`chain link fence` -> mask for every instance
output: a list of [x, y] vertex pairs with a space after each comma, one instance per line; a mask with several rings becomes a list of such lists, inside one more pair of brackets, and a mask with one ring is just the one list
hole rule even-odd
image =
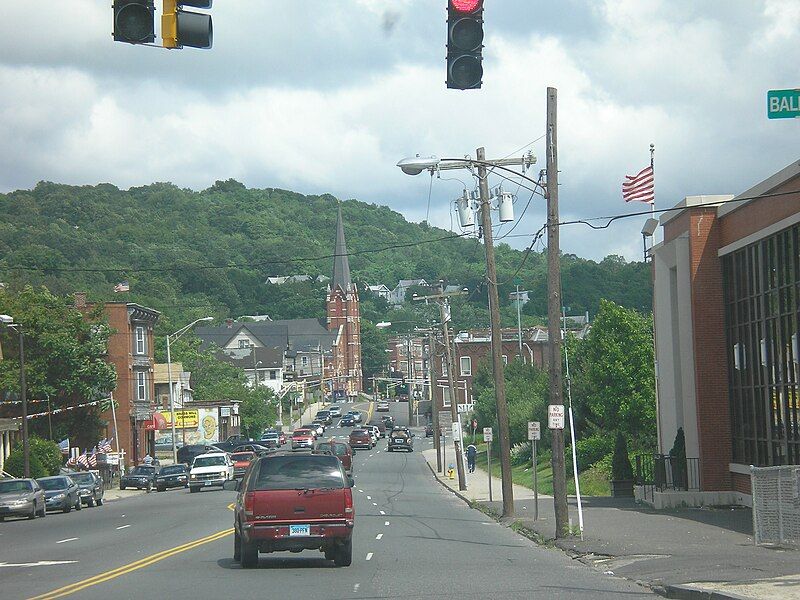
[[790, 465], [773, 467], [751, 467], [751, 475], [754, 539], [756, 544], [777, 544], [795, 546], [800, 546], [800, 466]]

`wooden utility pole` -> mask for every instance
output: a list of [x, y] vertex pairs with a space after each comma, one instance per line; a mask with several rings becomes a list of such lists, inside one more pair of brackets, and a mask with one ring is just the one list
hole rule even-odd
[[[459, 423], [457, 390], [455, 382], [454, 371], [455, 366], [453, 362], [449, 338], [448, 313], [445, 309], [447, 300], [445, 298], [439, 302], [443, 333], [443, 340], [447, 365], [447, 371], [448, 387], [450, 395], [450, 406], [452, 423]], [[463, 456], [461, 440], [456, 439], [455, 435], [453, 435], [454, 448], [459, 486], [460, 491], [466, 490], [466, 480], [464, 471]]]
[[509, 419], [505, 391], [504, 366], [502, 359], [502, 335], [499, 311], [499, 302], [491, 220], [490, 196], [488, 187], [485, 148], [477, 148], [478, 171], [482, 226], [486, 259], [490, 312], [492, 358], [499, 440], [499, 456], [501, 465], [503, 506], [502, 517], [506, 519], [514, 517], [513, 489], [510, 454], [510, 442]]
[[[562, 366], [561, 355], [561, 293], [559, 231], [557, 139], [557, 88], [547, 87], [546, 167], [547, 189], [548, 278], [548, 321], [550, 405], [561, 405], [563, 415]], [[564, 451], [564, 433], [563, 429], [551, 429], [551, 437], [554, 509], [556, 526], [555, 535], [557, 539], [569, 534]]]
[[437, 472], [442, 472], [441, 439], [441, 435], [439, 421], [439, 406], [434, 388], [437, 383], [436, 368], [436, 361], [437, 357], [435, 336], [433, 326], [429, 331], [429, 376], [430, 380], [429, 391], [429, 397], [431, 408], [432, 423], [434, 434], [433, 439], [437, 457]]

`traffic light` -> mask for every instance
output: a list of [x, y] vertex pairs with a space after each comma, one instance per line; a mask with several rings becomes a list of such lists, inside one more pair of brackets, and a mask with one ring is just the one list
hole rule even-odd
[[207, 49], [212, 47], [213, 35], [212, 20], [209, 14], [187, 11], [182, 8], [188, 6], [203, 9], [211, 9], [213, 0], [163, 0], [162, 31], [163, 48], [181, 48], [185, 46]]
[[447, 87], [454, 89], [475, 89], [481, 87], [483, 70], [482, 66], [483, 32], [483, 0], [448, 0]]
[[113, 40], [134, 44], [154, 43], [155, 39], [154, 28], [154, 0], [114, 0], [113, 5]]

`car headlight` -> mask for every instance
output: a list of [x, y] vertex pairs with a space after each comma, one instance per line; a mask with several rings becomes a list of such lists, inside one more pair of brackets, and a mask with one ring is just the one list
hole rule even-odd
[[196, 477], [196, 474], [192, 474], [189, 476], [193, 479], [196, 479], [197, 475]]
[[62, 493], [60, 494], [55, 495], [51, 498], [54, 500], [60, 500], [65, 498], [65, 494]]
[[225, 470], [220, 472], [220, 476], [223, 477], [227, 476], [227, 470]]
[[23, 505], [28, 503], [32, 500], [28, 499], [19, 499], [12, 502], [13, 505]]

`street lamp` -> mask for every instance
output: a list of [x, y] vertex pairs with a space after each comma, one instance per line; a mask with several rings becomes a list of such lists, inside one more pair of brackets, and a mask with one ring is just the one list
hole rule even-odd
[[179, 338], [196, 324], [200, 322], [205, 322], [213, 320], [211, 316], [198, 319], [180, 329], [176, 332], [166, 336], [168, 375], [169, 395], [170, 403], [171, 425], [172, 450], [173, 460], [173, 464], [177, 464], [176, 428], [176, 419], [174, 403], [174, 395], [171, 368], [171, 353], [170, 349], [171, 339], [177, 340]]
[[28, 433], [27, 397], [24, 358], [24, 335], [20, 324], [14, 323], [13, 317], [4, 314], [0, 316], [0, 322], [10, 329], [16, 331], [19, 337], [20, 382], [20, 398], [22, 406], [22, 426], [23, 448], [23, 474], [25, 478], [30, 478], [30, 451]]

